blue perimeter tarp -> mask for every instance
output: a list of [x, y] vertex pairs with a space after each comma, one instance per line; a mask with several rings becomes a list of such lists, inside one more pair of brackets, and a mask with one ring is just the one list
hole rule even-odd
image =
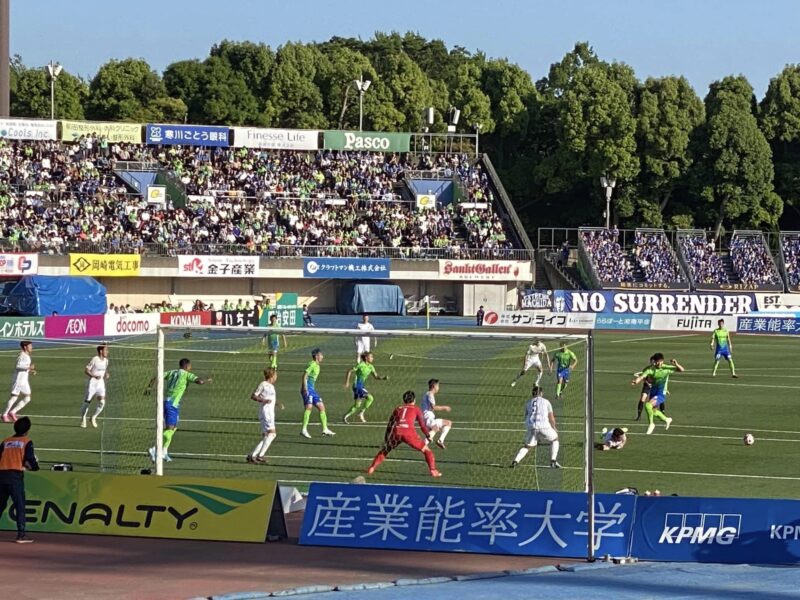
[[22, 277], [2, 303], [7, 313], [18, 314], [24, 316], [50, 316], [55, 312], [62, 316], [104, 314], [106, 310], [106, 290], [104, 286], [91, 277], [79, 276], [56, 276], [31, 275]]
[[373, 314], [378, 313], [400, 315], [405, 315], [405, 302], [402, 290], [399, 286], [387, 283], [370, 283], [348, 282], [340, 290], [337, 300], [337, 313], [342, 314], [359, 314], [368, 313]]

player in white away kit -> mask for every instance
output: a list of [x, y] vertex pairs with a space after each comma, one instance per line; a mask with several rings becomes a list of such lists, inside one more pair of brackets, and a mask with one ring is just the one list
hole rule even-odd
[[97, 428], [97, 418], [104, 409], [106, 400], [106, 389], [105, 382], [108, 378], [108, 347], [104, 345], [97, 346], [97, 356], [93, 357], [89, 363], [85, 366], [85, 373], [88, 378], [87, 385], [86, 394], [82, 409], [81, 418], [81, 428], [87, 428], [87, 416], [92, 400], [97, 396], [98, 402], [95, 411], [91, 418], [91, 423], [94, 428]]
[[533, 344], [529, 345], [524, 358], [522, 370], [511, 383], [511, 387], [515, 387], [517, 381], [523, 377], [531, 367], [537, 368], [537, 375], [535, 385], [539, 386], [543, 373], [543, 365], [540, 356], [543, 355], [547, 365], [548, 371], [552, 373], [552, 364], [545, 345], [540, 340], [535, 339]]
[[562, 468], [557, 461], [559, 442], [554, 413], [550, 401], [542, 397], [543, 389], [535, 385], [532, 390], [532, 398], [527, 401], [525, 409], [525, 421], [527, 429], [526, 440], [511, 464], [511, 468], [516, 467], [528, 453], [531, 448], [535, 448], [538, 443], [549, 443], [551, 447], [551, 457], [550, 464], [551, 468]]
[[[372, 338], [368, 335], [363, 335], [355, 338], [357, 357], [357, 363], [361, 361], [361, 357], [363, 354], [371, 352]], [[357, 325], [357, 328], [361, 331], [368, 333], [374, 331], [374, 326], [369, 321], [369, 315], [363, 315], [362, 322]], [[375, 346], [377, 346], [377, 342], [376, 340]]]
[[420, 407], [423, 413], [426, 425], [431, 433], [431, 442], [436, 432], [441, 432], [435, 442], [439, 448], [446, 449], [444, 441], [452, 426], [452, 421], [436, 417], [436, 411], [447, 412], [451, 412], [451, 407], [436, 404], [435, 396], [438, 392], [440, 387], [438, 379], [431, 379], [428, 383], [428, 390], [424, 396]]
[[31, 358], [32, 348], [32, 342], [26, 340], [19, 343], [21, 350], [17, 358], [14, 375], [13, 374], [9, 401], [5, 411], [2, 416], [3, 422], [17, 421], [17, 413], [25, 407], [31, 401], [31, 391], [29, 379], [29, 375], [36, 375], [36, 370]]
[[275, 412], [275, 407], [277, 399], [276, 392], [274, 385], [277, 379], [277, 369], [268, 367], [264, 372], [264, 379], [252, 394], [250, 398], [260, 404], [259, 415], [262, 433], [262, 438], [252, 451], [246, 458], [248, 463], [265, 463], [265, 454], [276, 437]]

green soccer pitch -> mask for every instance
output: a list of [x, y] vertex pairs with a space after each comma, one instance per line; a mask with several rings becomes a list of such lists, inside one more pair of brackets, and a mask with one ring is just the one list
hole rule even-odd
[[[190, 386], [182, 402], [181, 424], [169, 450], [173, 461], [165, 466], [165, 473], [234, 477], [264, 477], [305, 488], [312, 481], [349, 481], [362, 474], [381, 444], [387, 419], [406, 388], [415, 390], [420, 401], [430, 377], [442, 380], [437, 402], [452, 406], [452, 413], [441, 415], [455, 422], [444, 451], [432, 445], [443, 479], [431, 480], [419, 452], [397, 449], [369, 481], [382, 483], [579, 490], [583, 488], [583, 384], [585, 355], [582, 343], [572, 346], [581, 361], [561, 402], [554, 401], [554, 376], [544, 375], [545, 396], [553, 400], [561, 438], [560, 470], [549, 469], [548, 449], [543, 447], [514, 470], [508, 467], [524, 437], [523, 410], [534, 375], [530, 371], [515, 389], [508, 385], [519, 370], [526, 342], [478, 342], [455, 339], [399, 338], [380, 340], [375, 352], [376, 370], [391, 379], [367, 383], [376, 400], [363, 424], [353, 417], [347, 426], [340, 419], [353, 403], [351, 393], [343, 387], [345, 371], [356, 363], [352, 339], [315, 336], [292, 337], [279, 358], [278, 400], [286, 409], [276, 411], [278, 436], [269, 451], [267, 465], [246, 465], [245, 456], [259, 440], [258, 406], [249, 399], [267, 362], [259, 336], [220, 340], [196, 334], [189, 341], [177, 337], [167, 345], [166, 369], [176, 368], [179, 357], [189, 356], [198, 375], [215, 377], [212, 385]], [[800, 373], [797, 363], [800, 338], [734, 336], [734, 354], [740, 379], [732, 379], [724, 361], [714, 379], [709, 334], [675, 335], [635, 333], [597, 335], [595, 349], [595, 440], [602, 427], [627, 426], [629, 440], [624, 450], [594, 454], [596, 490], [610, 492], [628, 486], [684, 495], [800, 498], [800, 423], [796, 411]], [[155, 371], [155, 351], [133, 338], [125, 344], [111, 344], [107, 407], [97, 428], [81, 429], [79, 415], [85, 387], [83, 368], [94, 354], [94, 347], [35, 342], [34, 358], [39, 374], [31, 379], [34, 400], [24, 412], [33, 418], [32, 438], [43, 463], [71, 462], [76, 471], [97, 470], [134, 473], [152, 466], [146, 452], [155, 438], [155, 397], [144, 392]], [[658, 423], [654, 435], [645, 436], [646, 418], [634, 423], [639, 389], [629, 383], [654, 351], [679, 360], [688, 370], [671, 378], [666, 413], [675, 420], [668, 432]], [[319, 345], [326, 354], [317, 388], [325, 401], [335, 438], [322, 438], [316, 410], [311, 419], [312, 440], [299, 437], [302, 406], [297, 389], [311, 348]], [[17, 350], [0, 350], [0, 362], [11, 376]], [[741, 439], [747, 431], [755, 435], [756, 444], [746, 448]], [[552, 354], [556, 341], [545, 340]]]

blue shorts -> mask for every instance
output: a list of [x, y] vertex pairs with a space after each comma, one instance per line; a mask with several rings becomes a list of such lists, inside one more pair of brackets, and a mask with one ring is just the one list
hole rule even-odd
[[303, 400], [304, 406], [312, 405], [316, 406], [318, 403], [322, 402], [322, 399], [314, 389], [309, 387], [306, 394], [301, 391], [301, 396]]
[[279, 349], [279, 344], [277, 341], [269, 344], [269, 351], [272, 353], [277, 353]]
[[569, 381], [570, 375], [570, 369], [568, 368], [558, 368], [556, 377], [557, 379], [561, 379], [565, 382]]
[[176, 427], [179, 421], [180, 412], [179, 408], [174, 406], [172, 403], [165, 399], [164, 406], [164, 423], [165, 427]]
[[665, 404], [666, 398], [664, 390], [656, 389], [651, 389], [649, 396], [649, 400], [655, 400], [657, 405]]
[[353, 397], [355, 401], [361, 399], [366, 398], [369, 394], [368, 390], [362, 384], [357, 383], [353, 385]]
[[715, 360], [719, 361], [720, 359], [724, 358], [729, 361], [731, 360], [731, 356], [730, 349], [726, 347], [727, 348], [717, 348], [715, 355]]

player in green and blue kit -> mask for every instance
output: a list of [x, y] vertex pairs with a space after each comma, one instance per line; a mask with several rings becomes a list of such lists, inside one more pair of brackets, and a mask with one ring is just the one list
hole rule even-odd
[[711, 348], [715, 353], [715, 361], [712, 374], [712, 377], [716, 375], [719, 364], [723, 357], [728, 361], [732, 377], [739, 378], [735, 371], [735, 367], [732, 356], [732, 340], [729, 332], [725, 327], [724, 319], [719, 319], [717, 328], [712, 332]]
[[556, 390], [556, 396], [559, 400], [563, 389], [565, 389], [569, 381], [571, 370], [575, 368], [578, 362], [575, 354], [567, 348], [567, 342], [562, 342], [558, 351], [555, 352], [553, 357], [556, 365], [556, 377], [557, 381]]
[[345, 389], [349, 388], [351, 375], [355, 372], [356, 378], [352, 388], [353, 394], [354, 404], [342, 420], [347, 424], [350, 417], [358, 413], [361, 422], [366, 422], [365, 415], [365, 411], [374, 403], [374, 398], [365, 387], [366, 382], [370, 375], [379, 380], [389, 380], [388, 376], [379, 376], [376, 371], [373, 362], [374, 358], [372, 352], [366, 352], [361, 355], [359, 364], [347, 371], [346, 380], [344, 385]]
[[665, 403], [666, 389], [669, 377], [672, 373], [685, 371], [683, 367], [674, 359], [670, 360], [670, 365], [664, 365], [664, 354], [656, 353], [652, 358], [654, 363], [637, 376], [630, 384], [637, 385], [644, 380], [648, 380], [652, 382], [650, 387], [649, 396], [644, 406], [647, 413], [649, 423], [646, 434], [652, 434], [655, 428], [654, 417], [665, 422], [665, 429], [669, 429], [673, 419], [667, 416], [658, 408]]
[[[283, 338], [283, 345], [286, 346], [286, 339], [285, 335], [272, 332], [267, 335], [268, 356], [269, 366], [277, 370], [277, 358], [280, 347], [280, 338]], [[272, 314], [269, 319], [269, 323], [268, 327], [277, 328], [278, 326], [278, 314]]]
[[307, 429], [309, 424], [312, 407], [318, 408], [321, 423], [323, 428], [322, 434], [325, 436], [332, 436], [336, 434], [328, 428], [327, 416], [325, 406], [321, 398], [315, 389], [317, 380], [320, 372], [320, 364], [325, 356], [320, 349], [316, 348], [311, 353], [312, 359], [308, 364], [303, 374], [301, 381], [301, 395], [305, 409], [303, 416], [301, 435], [307, 438], [312, 438]]
[[[189, 383], [195, 383], [200, 385], [213, 382], [212, 378], [203, 379], [192, 373], [192, 363], [188, 358], [184, 358], [179, 361], [179, 369], [169, 371], [164, 376], [164, 402], [163, 406], [164, 420], [163, 445], [163, 457], [166, 462], [172, 461], [167, 452], [177, 428], [180, 415], [180, 403]], [[152, 461], [156, 461], [156, 447], [152, 447], [149, 451]], [[151, 380], [149, 387], [151, 387], [155, 380]]]

